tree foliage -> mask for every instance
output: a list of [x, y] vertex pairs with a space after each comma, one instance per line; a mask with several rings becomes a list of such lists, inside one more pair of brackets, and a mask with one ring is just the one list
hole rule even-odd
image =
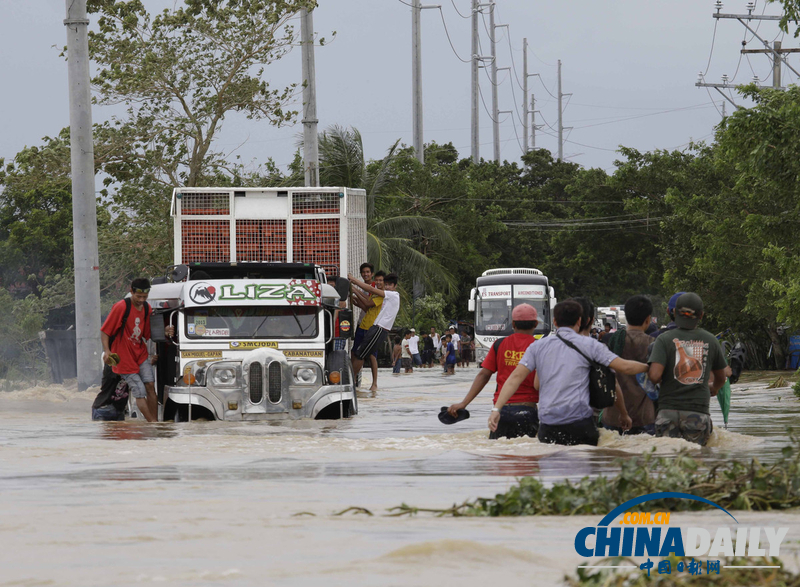
[[[265, 67], [288, 53], [298, 40], [290, 19], [302, 8], [314, 8], [315, 0], [186, 0], [184, 4], [151, 16], [141, 0], [89, 0], [89, 10], [99, 15], [97, 30], [90, 32], [90, 55], [99, 70], [93, 81], [101, 105], [126, 105], [126, 116], [104, 126], [102, 134], [106, 149], [102, 167], [112, 179], [138, 188], [129, 194], [122, 190], [117, 199], [136, 211], [153, 207], [142, 204], [140, 188], [151, 195], [155, 186], [184, 186], [217, 185], [223, 177], [237, 177], [238, 169], [214, 144], [226, 117], [236, 113], [274, 125], [292, 122], [298, 113], [291, 109], [296, 84], [275, 88], [266, 79]], [[165, 190], [156, 190], [155, 200], [164, 199]]]

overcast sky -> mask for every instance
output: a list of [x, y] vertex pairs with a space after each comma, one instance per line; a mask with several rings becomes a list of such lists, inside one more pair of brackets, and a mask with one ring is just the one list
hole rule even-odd
[[[563, 92], [572, 94], [564, 115], [564, 125], [573, 127], [564, 149], [565, 157], [584, 166], [612, 169], [619, 144], [643, 150], [683, 148], [690, 140], [709, 140], [718, 121], [723, 98], [715, 91], [694, 87], [699, 73], [708, 70], [706, 81], [717, 82], [724, 73], [738, 82], [749, 82], [755, 74], [768, 85], [772, 66], [763, 54], [739, 60], [745, 28], [736, 20], [713, 20], [714, 2], [705, 0], [571, 0], [567, 1], [497, 0], [496, 23], [511, 25], [498, 31], [498, 67], [515, 66], [515, 71], [499, 73], [499, 110], [514, 110], [513, 116], [501, 115], [501, 158], [517, 161], [521, 154], [522, 127], [516, 111], [521, 110], [522, 38], [529, 40], [529, 72], [542, 75], [529, 81], [537, 100], [537, 123], [548, 125], [536, 132], [536, 146], [557, 152], [554, 128], [557, 122], [556, 89], [556, 61], [563, 61]], [[317, 50], [318, 115], [321, 129], [333, 124], [356, 127], [362, 132], [368, 157], [379, 158], [396, 138], [411, 145], [411, 9], [399, 0], [322, 0], [314, 14], [316, 32], [327, 37], [336, 30], [335, 41]], [[68, 125], [67, 65], [57, 54], [66, 41], [64, 0], [0, 0], [4, 15], [0, 22], [0, 78], [5, 82], [0, 97], [0, 157], [12, 158], [25, 145], [34, 145]], [[457, 13], [467, 16], [471, 0], [442, 0], [442, 9], [422, 10], [424, 141], [452, 142], [465, 158], [470, 152], [470, 66], [456, 57], [447, 40], [442, 15], [457, 53], [466, 60], [470, 53], [470, 21]], [[301, 126], [280, 128], [232, 117], [226, 123], [219, 144], [248, 161], [261, 162], [271, 157], [282, 167], [291, 161]], [[300, 48], [266, 70], [272, 85], [300, 81]], [[481, 156], [492, 158], [492, 128], [488, 113], [481, 107]], [[763, 22], [757, 32], [769, 41], [780, 37], [776, 22]], [[746, 0], [725, 1], [724, 13], [747, 13]], [[491, 87], [488, 76], [481, 72], [481, 88], [487, 105], [491, 108]], [[779, 14], [779, 6], [758, 0], [755, 13]], [[482, 52], [489, 54], [488, 33], [481, 22]], [[94, 121], [106, 119], [112, 113], [106, 108], [95, 108]], [[784, 85], [797, 79], [784, 68]], [[797, 47], [797, 41], [787, 35], [784, 47]], [[145, 0], [146, 5], [159, 8], [164, 0]], [[790, 55], [790, 63], [800, 71], [800, 58]], [[747, 48], [762, 48], [756, 38]]]

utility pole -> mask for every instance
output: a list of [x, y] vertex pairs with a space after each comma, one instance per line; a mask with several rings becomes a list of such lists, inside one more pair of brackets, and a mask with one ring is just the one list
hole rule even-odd
[[412, 107], [413, 145], [416, 156], [420, 163], [424, 163], [423, 132], [422, 107], [421, 64], [421, 44], [420, 15], [421, 9], [420, 0], [412, 0]]
[[528, 153], [528, 123], [529, 119], [528, 100], [528, 63], [527, 38], [523, 38], [523, 121], [523, 154]]
[[471, 69], [471, 156], [474, 164], [478, 164], [480, 160], [479, 125], [479, 65], [480, 61], [479, 48], [479, 0], [472, 0], [472, 12]]
[[489, 27], [491, 48], [491, 73], [492, 95], [492, 111], [493, 133], [493, 157], [496, 163], [500, 163], [499, 126], [498, 99], [497, 72], [496, 47], [496, 32], [494, 16], [495, 14], [495, 3], [490, 1]]
[[536, 130], [535, 117], [536, 110], [535, 109], [535, 97], [532, 93], [530, 102], [531, 122], [531, 149], [536, 149], [536, 143], [535, 134]]
[[314, 52], [314, 38], [313, 15], [311, 10], [301, 9], [301, 18], [302, 59], [303, 93], [303, 129], [304, 137], [303, 141], [305, 180], [305, 187], [316, 187], [320, 185], [319, 174], [318, 134], [317, 127], [318, 123], [316, 105], [315, 61]]
[[[739, 22], [757, 39], [762, 43], [764, 49], [741, 49], [741, 54], [766, 54], [770, 56], [773, 65], [772, 76], [772, 88], [786, 90], [782, 85], [782, 64], [800, 77], [800, 72], [789, 64], [786, 58], [786, 54], [800, 52], [800, 48], [782, 48], [781, 41], [774, 41], [772, 44], [758, 34], [758, 28], [754, 29], [750, 26], [751, 21], [780, 21], [783, 17], [779, 16], [760, 14], [754, 14], [755, 4], [752, 0], [747, 6], [748, 14], [730, 14], [721, 12], [723, 5], [722, 0], [716, 0], [715, 5], [716, 12], [711, 16], [716, 19], [733, 19]], [[727, 75], [722, 75], [722, 83], [706, 83], [705, 75], [701, 72], [695, 85], [698, 87], [713, 88], [717, 91], [730, 103], [737, 109], [742, 108], [721, 90], [742, 87], [742, 85], [729, 83]], [[756, 76], [753, 81], [758, 85], [758, 80]]]
[[421, 10], [425, 9], [440, 8], [440, 5], [421, 5], [419, 0], [412, 0], [412, 111], [413, 145], [416, 156], [420, 163], [424, 163], [423, 128], [422, 105], [421, 62], [421, 41], [420, 18]]
[[559, 58], [558, 63], [557, 73], [558, 95], [557, 93], [558, 101], [558, 160], [559, 162], [563, 160], [563, 113], [562, 100], [563, 96], [562, 91], [561, 66], [561, 61]]
[[98, 252], [94, 163], [91, 105], [90, 70], [88, 44], [88, 19], [86, 9], [86, 0], [66, 0], [66, 18], [69, 92], [74, 258], [75, 286], [75, 314], [78, 390], [82, 391], [100, 383], [101, 371], [100, 308], [99, 257]]

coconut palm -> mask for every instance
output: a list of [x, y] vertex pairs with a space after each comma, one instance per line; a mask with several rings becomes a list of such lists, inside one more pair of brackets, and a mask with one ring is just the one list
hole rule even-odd
[[455, 242], [446, 223], [439, 219], [412, 215], [407, 215], [378, 219], [375, 210], [375, 200], [391, 188], [391, 165], [397, 155], [399, 140], [392, 145], [378, 165], [366, 165], [362, 140], [358, 130], [333, 125], [319, 135], [320, 180], [322, 184], [365, 189], [367, 194], [368, 242], [368, 258], [376, 267], [385, 271], [394, 270], [408, 276], [412, 276], [430, 289], [445, 288], [449, 294], [456, 286], [455, 278], [429, 253], [435, 248], [439, 250], [455, 248]]

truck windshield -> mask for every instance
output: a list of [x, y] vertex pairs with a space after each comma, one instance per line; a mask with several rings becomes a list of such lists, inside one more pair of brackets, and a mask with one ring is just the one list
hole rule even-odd
[[232, 338], [242, 339], [281, 338], [313, 338], [317, 336], [317, 321], [318, 308], [311, 306], [248, 306], [244, 307], [225, 307], [191, 308], [185, 310], [186, 324], [186, 336], [191, 339], [209, 339]]
[[476, 303], [476, 311], [475, 330], [477, 334], [492, 336], [507, 336], [513, 333], [511, 318], [512, 309], [517, 305], [526, 303], [535, 307], [538, 314], [538, 323], [535, 333], [547, 333], [550, 329], [549, 307], [547, 300], [537, 299], [512, 298], [512, 305], [508, 304], [509, 299], [493, 299], [483, 300], [479, 298]]

